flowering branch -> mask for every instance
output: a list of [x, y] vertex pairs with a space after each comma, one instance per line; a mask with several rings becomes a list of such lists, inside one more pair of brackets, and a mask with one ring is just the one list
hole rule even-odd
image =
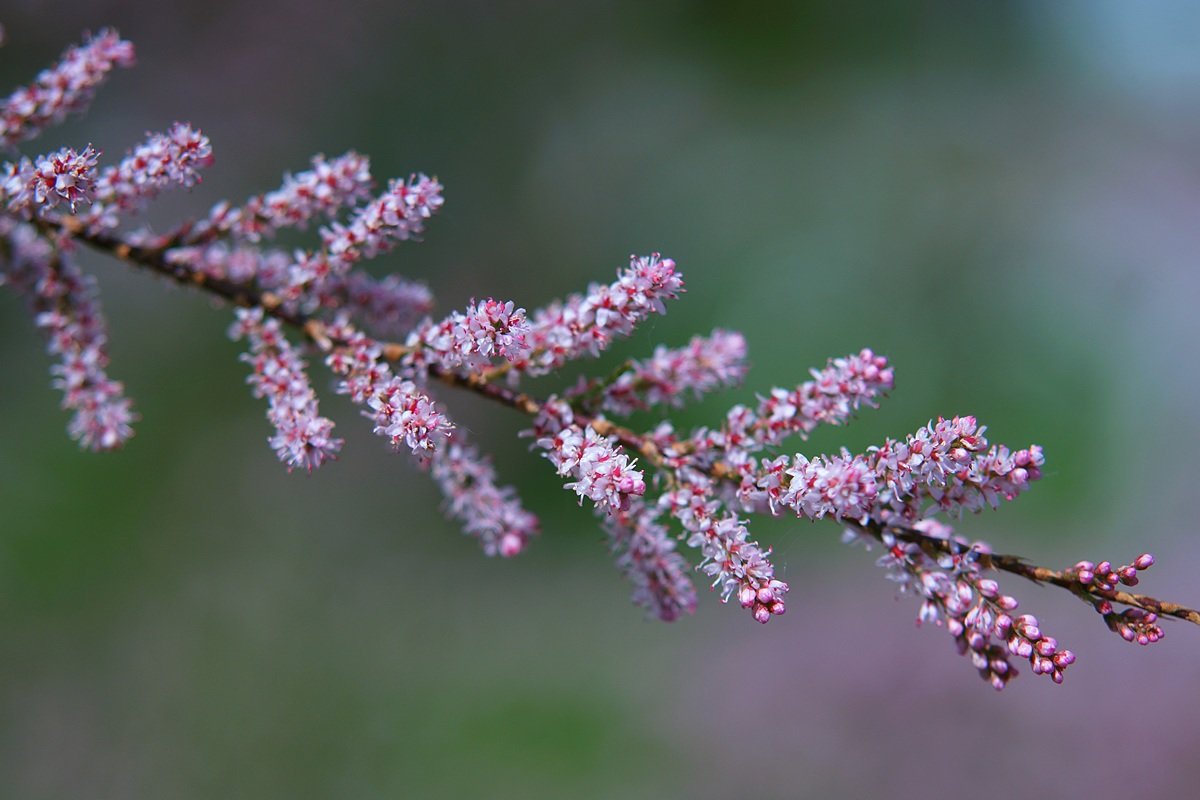
[[[676, 263], [657, 254], [633, 258], [614, 280], [529, 312], [510, 301], [485, 298], [435, 320], [427, 288], [395, 275], [378, 281], [355, 266], [419, 235], [443, 204], [442, 186], [417, 173], [373, 195], [368, 159], [356, 153], [325, 159], [240, 206], [223, 203], [162, 235], [120, 225], [165, 189], [193, 186], [213, 157], [203, 133], [178, 122], [103, 171], [92, 147], [8, 163], [0, 189], [0, 281], [27, 296], [60, 364], [54, 368], [67, 407], [77, 412], [70, 431], [88, 449], [114, 449], [130, 438], [135, 417], [118, 384], [106, 378], [106, 337], [93, 283], [67, 260], [78, 245], [221, 298], [237, 308], [231, 336], [248, 341], [253, 394], [267, 400], [271, 446], [286, 467], [314, 471], [337, 457], [344, 445], [320, 410], [301, 351], [285, 334], [294, 330], [339, 380], [337, 390], [357, 405], [379, 435], [427, 469], [446, 499], [446, 510], [489, 555], [516, 556], [537, 536], [537, 521], [458, 427], [434, 390], [442, 385], [476, 394], [531, 417], [528, 435], [569, 489], [599, 515], [618, 566], [634, 586], [633, 601], [668, 622], [696, 610], [696, 595], [679, 541], [698, 551], [697, 566], [724, 602], [734, 600], [762, 624], [785, 612], [789, 585], [771, 562], [771, 550], [752, 539], [746, 517], [752, 513], [835, 519], [844, 525], [846, 541], [885, 546], [878, 562], [903, 591], [921, 598], [919, 620], [944, 626], [984, 679], [1000, 689], [1016, 674], [1015, 660], [1059, 683], [1076, 656], [1047, 634], [991, 576], [1001, 571], [1067, 590], [1088, 603], [1121, 638], [1146, 645], [1161, 640], [1163, 617], [1200, 623], [1196, 610], [1127, 591], [1155, 561], [1146, 553], [1126, 565], [1085, 561], [1058, 571], [964, 540], [943, 520], [1013, 499], [1041, 477], [1042, 448], [990, 445], [973, 416], [937, 419], [908, 436], [854, 453], [807, 456], [780, 452], [790, 438], [805, 438], [820, 425], [844, 425], [863, 407], [874, 407], [895, 385], [891, 363], [869, 349], [833, 360], [794, 388], [772, 388], [753, 408], [736, 404], [716, 427], [679, 432], [667, 421], [644, 433], [609, 419], [654, 408], [673, 408], [744, 378], [746, 343], [739, 334], [719, 330], [581, 382], [560, 394], [537, 399], [519, 389], [523, 377], [553, 374], [570, 361], [597, 356], [685, 291]], [[9, 144], [27, 140], [80, 106], [111, 65], [132, 62], [132, 47], [108, 31], [66, 54], [58, 70], [2, 102], [0, 115]], [[280, 228], [303, 229], [319, 221], [320, 247], [288, 253], [269, 244]], [[77, 87], [59, 106], [28, 100], [63, 80]]]

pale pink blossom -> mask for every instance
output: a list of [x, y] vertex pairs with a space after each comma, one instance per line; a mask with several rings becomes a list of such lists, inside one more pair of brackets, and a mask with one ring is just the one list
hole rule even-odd
[[512, 301], [502, 302], [489, 298], [478, 302], [472, 301], [465, 313], [456, 311], [440, 322], [425, 321], [411, 334], [406, 344], [414, 350], [411, 361], [415, 364], [434, 363], [444, 369], [451, 370], [462, 367], [469, 369], [482, 369], [498, 358], [513, 362], [526, 358], [530, 352], [529, 339], [529, 328], [523, 308], [517, 308]]
[[223, 202], [213, 208], [199, 236], [211, 236], [221, 232], [249, 242], [256, 242], [274, 235], [278, 230], [286, 228], [304, 229], [314, 219], [332, 219], [344, 208], [353, 207], [368, 198], [373, 183], [367, 157], [351, 151], [329, 161], [319, 154], [312, 159], [312, 169], [293, 175], [285, 175], [280, 189], [252, 197], [237, 209]]
[[98, 152], [89, 144], [81, 153], [71, 148], [64, 148], [51, 154], [6, 165], [0, 193], [8, 210], [27, 218], [35, 213], [54, 208], [61, 202], [66, 203], [74, 214], [79, 203], [91, 203], [95, 192]]
[[268, 400], [267, 416], [276, 431], [268, 440], [279, 459], [291, 469], [302, 468], [310, 472], [335, 457], [344, 441], [332, 435], [333, 422], [319, 414], [318, 401], [309, 381], [304, 364], [295, 348], [285, 337], [277, 320], [265, 317], [261, 308], [236, 310], [236, 321], [230, 330], [231, 338], [248, 340], [251, 349], [241, 359], [251, 365], [252, 372], [247, 381], [252, 387], [254, 395]]
[[114, 67], [129, 67], [135, 62], [132, 43], [121, 39], [114, 30], [104, 29], [94, 36], [85, 38], [82, 45], [69, 47], [54, 66], [42, 71], [31, 85], [20, 88], [0, 102], [0, 147], [8, 148], [37, 136], [48, 126], [60, 123], [70, 114], [82, 112], [89, 104], [96, 90]]
[[738, 384], [745, 375], [746, 342], [742, 334], [715, 329], [708, 337], [696, 336], [683, 348], [671, 349], [659, 345], [650, 358], [633, 362], [613, 380], [607, 383], [584, 383], [576, 395], [585, 397], [599, 389], [599, 396], [597, 403], [602, 410], [614, 414], [628, 414], [656, 406], [680, 407], [690, 399], [696, 399], [713, 390]]
[[140, 212], [147, 202], [172, 185], [190, 188], [200, 181], [200, 170], [210, 165], [213, 160], [211, 144], [206, 136], [189, 125], [176, 122], [164, 133], [149, 134], [144, 142], [136, 147], [118, 164], [105, 169], [97, 182], [95, 202], [81, 220], [96, 229], [116, 228], [120, 215]]
[[478, 539], [486, 555], [508, 558], [521, 553], [538, 531], [538, 519], [523, 507], [512, 487], [498, 484], [492, 463], [478, 449], [462, 440], [462, 434], [456, 431], [448, 444], [435, 450], [430, 459], [431, 474], [446, 499], [446, 513], [461, 523], [465, 532]]
[[529, 341], [531, 352], [527, 359], [516, 364], [516, 370], [535, 375], [545, 374], [572, 360], [588, 355], [595, 356], [607, 348], [614, 338], [629, 335], [636, 325], [656, 313], [665, 313], [664, 300], [676, 298], [683, 290], [683, 282], [672, 260], [655, 253], [645, 257], [631, 256], [629, 267], [619, 272], [617, 281], [607, 285], [593, 284], [585, 295], [575, 295], [532, 313]]
[[675, 540], [670, 536], [667, 526], [658, 521], [661, 511], [656, 504], [638, 498], [631, 501], [626, 509], [601, 515], [601, 523], [607, 532], [617, 566], [633, 585], [632, 601], [647, 610], [650, 616], [669, 622], [694, 613], [697, 601], [695, 588], [689, 576], [690, 566], [677, 550]]
[[454, 427], [432, 398], [408, 376], [394, 374], [389, 364], [382, 359], [382, 351], [378, 343], [343, 320], [330, 327], [330, 336], [341, 343], [326, 357], [326, 363], [334, 373], [343, 377], [336, 391], [350, 397], [351, 401], [363, 407], [362, 413], [374, 422], [374, 432], [388, 439], [395, 448], [406, 447], [422, 461], [446, 443]]
[[68, 261], [64, 253], [56, 251], [29, 226], [0, 218], [0, 251], [7, 254], [0, 262], [0, 284], [9, 285], [28, 299], [36, 324], [47, 337], [47, 351], [59, 360], [52, 368], [54, 386], [63, 392], [62, 407], [73, 412], [67, 431], [84, 448], [97, 451], [118, 449], [133, 435], [132, 424], [137, 418], [121, 383], [109, 379], [106, 323], [100, 307], [95, 281]]
[[532, 433], [536, 438], [536, 446], [542, 448], [559, 475], [574, 478], [565, 484], [565, 488], [572, 489], [579, 496], [581, 504], [585, 496], [599, 507], [619, 511], [627, 508], [632, 498], [643, 495], [646, 490], [644, 474], [619, 446], [614, 447], [612, 441], [589, 426], [584, 428], [574, 423], [569, 407], [560, 401], [550, 399], [535, 420]]
[[703, 558], [699, 568], [710, 576], [724, 603], [732, 597], [761, 624], [786, 611], [785, 596], [789, 589], [788, 584], [776, 578], [774, 568], [769, 559], [770, 549], [764, 549], [751, 539], [747, 528], [737, 515], [726, 511], [713, 493], [710, 481], [699, 474], [692, 474], [675, 489], [663, 493], [660, 502], [681, 524], [688, 533], [687, 544], [699, 550]]

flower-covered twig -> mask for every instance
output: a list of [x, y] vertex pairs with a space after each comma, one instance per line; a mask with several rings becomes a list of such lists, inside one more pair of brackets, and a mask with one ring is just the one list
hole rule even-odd
[[[656, 253], [632, 258], [614, 279], [529, 313], [512, 300], [462, 298], [462, 309], [436, 320], [428, 288], [398, 276], [374, 279], [357, 265], [419, 235], [444, 202], [438, 181], [417, 173], [373, 195], [368, 161], [356, 153], [325, 159], [239, 206], [220, 203], [201, 219], [183, 221], [165, 234], [122, 227], [165, 187], [192, 185], [213, 154], [202, 133], [178, 122], [103, 170], [93, 148], [17, 158], [3, 167], [0, 195], [0, 280], [30, 298], [39, 327], [47, 331], [65, 406], [75, 411], [70, 433], [89, 449], [113, 449], [128, 440], [134, 415], [118, 384], [107, 379], [104, 326], [91, 279], [71, 264], [69, 253], [81, 245], [235, 305], [234, 337], [248, 340], [253, 392], [268, 401], [271, 446], [287, 467], [319, 468], [342, 450], [307, 376], [304, 349], [323, 362], [375, 431], [429, 472], [445, 498], [445, 511], [492, 556], [522, 553], [538, 532], [538, 522], [450, 418], [441, 389], [470, 392], [531, 418], [529, 434], [565, 486], [597, 513], [618, 567], [633, 585], [633, 602], [668, 622], [696, 610], [690, 571], [700, 570], [723, 602], [735, 601], [763, 624], [785, 612], [790, 585], [748, 528], [755, 513], [840, 521], [847, 540], [884, 547], [878, 562], [902, 590], [921, 599], [919, 621], [944, 626], [986, 681], [1002, 689], [1023, 665], [1060, 683], [1076, 655], [1058, 643], [995, 579], [1002, 572], [1065, 589], [1089, 604], [1119, 637], [1142, 645], [1160, 641], [1167, 617], [1200, 624], [1200, 611], [1127, 591], [1155, 561], [1148, 553], [1125, 565], [1085, 561], [1058, 571], [959, 537], [948, 521], [1016, 497], [1042, 476], [1043, 454], [1037, 445], [1014, 450], [988, 442], [974, 417], [938, 418], [909, 436], [857, 452], [807, 455], [784, 446], [824, 424], [840, 426], [894, 388], [894, 370], [887, 358], [868, 349], [831, 361], [793, 389], [772, 388], [753, 405], [734, 405], [715, 426], [680, 432], [667, 420], [643, 433], [609, 419], [640, 411], [671, 409], [744, 379], [746, 343], [736, 332], [716, 331], [676, 349], [663, 347], [541, 400], [518, 389], [522, 376], [551, 376], [569, 361], [597, 356], [685, 291], [677, 263]], [[14, 145], [81, 107], [110, 68], [132, 62], [132, 47], [107, 31], [0, 104], [0, 141]], [[268, 244], [277, 231], [320, 222], [319, 246], [290, 253]], [[693, 568], [678, 543], [699, 551]]]

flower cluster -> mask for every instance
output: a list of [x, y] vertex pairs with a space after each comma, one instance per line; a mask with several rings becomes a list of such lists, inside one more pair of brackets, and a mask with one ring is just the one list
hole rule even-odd
[[[320, 291], [322, 306], [342, 308], [363, 327], [375, 335], [383, 337], [404, 338], [433, 308], [433, 296], [426, 285], [392, 274], [378, 280], [363, 271], [352, 271], [341, 278], [327, 281]], [[264, 270], [259, 269], [260, 280]]]
[[128, 67], [134, 63], [134, 47], [111, 30], [103, 30], [79, 46], [70, 47], [55, 65], [41, 72], [31, 85], [19, 88], [0, 103], [0, 147], [8, 148], [39, 135], [45, 127], [60, 123], [70, 114], [83, 111], [89, 104], [96, 90], [115, 66]]
[[511, 487], [498, 485], [494, 469], [488, 459], [472, 446], [461, 441], [462, 435], [455, 431], [449, 444], [434, 451], [430, 460], [432, 476], [446, 498], [448, 513], [462, 524], [466, 533], [479, 539], [486, 555], [497, 555], [508, 558], [519, 554], [538, 531], [538, 519], [523, 507]]
[[213, 237], [225, 234], [237, 239], [255, 243], [272, 236], [281, 228], [303, 229], [315, 218], [333, 219], [341, 209], [354, 206], [368, 198], [373, 184], [369, 167], [369, 159], [352, 151], [328, 161], [320, 154], [312, 159], [312, 169], [293, 175], [285, 175], [281, 188], [250, 198], [238, 209], [225, 202], [218, 203], [211, 211], [201, 230], [204, 237]]
[[332, 276], [342, 276], [359, 261], [387, 252], [398, 242], [415, 238], [423, 232], [425, 223], [443, 205], [442, 188], [436, 179], [418, 173], [408, 179], [391, 181], [386, 191], [360, 208], [346, 224], [334, 222], [320, 233], [325, 247], [321, 251], [300, 254], [291, 272], [289, 290], [294, 294], [301, 294], [311, 285], [319, 285]]
[[46, 335], [48, 352], [59, 360], [52, 368], [54, 386], [63, 392], [62, 407], [73, 412], [68, 428], [69, 435], [87, 449], [97, 451], [117, 449], [133, 435], [132, 424], [137, 418], [120, 382], [109, 379], [106, 370], [108, 362], [106, 326], [98, 303], [95, 281], [68, 261], [65, 254], [35, 234], [31, 226], [0, 218], [0, 284], [7, 284], [27, 298], [34, 315], [35, 323]]
[[633, 498], [643, 495], [646, 490], [644, 475], [618, 446], [591, 426], [583, 427], [577, 424], [568, 405], [551, 397], [535, 419], [531, 434], [536, 437], [536, 446], [543, 449], [558, 475], [575, 478], [564, 486], [579, 495], [580, 503], [586, 497], [599, 507], [618, 511], [627, 509]]
[[232, 339], [248, 339], [251, 348], [242, 358], [253, 367], [247, 382], [253, 387], [254, 396], [268, 399], [268, 418], [276, 432], [269, 440], [271, 446], [289, 469], [301, 467], [310, 472], [336, 456], [344, 441], [332, 436], [333, 422], [319, 414], [317, 398], [309, 383], [304, 364], [299, 355], [283, 334], [280, 323], [276, 319], [265, 318], [262, 308], [236, 310], [237, 319], [229, 332]]
[[434, 451], [450, 434], [454, 426], [438, 408], [432, 398], [404, 375], [396, 375], [383, 359], [380, 345], [343, 320], [330, 327], [330, 335], [342, 343], [327, 356], [326, 363], [335, 374], [343, 377], [337, 392], [349, 396], [352, 402], [364, 407], [362, 414], [375, 422], [374, 433], [388, 438], [394, 448], [406, 445], [414, 455], [423, 457]]
[[689, 534], [687, 540], [689, 546], [699, 549], [702, 555], [701, 569], [713, 579], [713, 586], [719, 590], [723, 601], [728, 601], [732, 595], [759, 623], [767, 623], [773, 616], [785, 613], [784, 595], [790, 590], [788, 584], [776, 578], [774, 568], [769, 560], [770, 550], [765, 550], [749, 538], [748, 529], [735, 513], [727, 511], [714, 497], [708, 480], [698, 475], [692, 475], [690, 480], [675, 490], [664, 494], [662, 501]]
[[1114, 611], [1113, 601], [1119, 586], [1136, 586], [1140, 581], [1138, 573], [1148, 569], [1156, 562], [1152, 554], [1146, 553], [1137, 557], [1131, 564], [1116, 566], [1109, 561], [1102, 561], [1097, 564], [1090, 561], [1080, 561], [1066, 572], [1081, 586], [1099, 594], [1093, 603], [1094, 608], [1104, 619], [1109, 629], [1127, 641], [1145, 645], [1155, 643], [1163, 638], [1164, 632], [1158, 624], [1159, 617], [1157, 613], [1140, 608], [1128, 608], [1121, 612]]
[[55, 208], [61, 202], [65, 202], [74, 214], [78, 203], [91, 203], [96, 177], [95, 173], [99, 154], [89, 145], [81, 153], [71, 148], [64, 148], [52, 154], [40, 157], [34, 161], [26, 158], [9, 165], [0, 188], [0, 196], [9, 211], [27, 218], [38, 212]]
[[[1001, 593], [995, 580], [985, 577], [985, 561], [990, 555], [990, 548], [981, 542], [970, 543], [954, 534], [949, 525], [930, 519], [918, 523], [912, 528], [928, 539], [903, 539], [892, 530], [885, 530], [880, 539], [887, 549], [877, 562], [898, 585], [901, 592], [922, 598], [918, 622], [944, 625], [953, 638], [960, 654], [968, 655], [982, 678], [998, 690], [1019, 673], [1012, 659], [1027, 660], [1033, 674], [1046, 674], [1056, 683], [1062, 683], [1064, 670], [1074, 662], [1076, 656], [1069, 650], [1059, 648], [1057, 640], [1042, 634], [1037, 618], [1032, 615], [1012, 616], [1019, 604], [1016, 598]], [[861, 530], [850, 528], [844, 538], [848, 541], [867, 541]], [[930, 542], [941, 543], [942, 547], [930, 547]]]
[[523, 372], [533, 375], [548, 374], [572, 360], [588, 355], [596, 356], [606, 349], [615, 337], [629, 335], [636, 325], [654, 313], [665, 314], [664, 300], [677, 298], [683, 290], [683, 282], [674, 261], [655, 253], [645, 257], [631, 256], [629, 267], [619, 272], [617, 281], [607, 285], [592, 284], [586, 294], [576, 294], [534, 312], [529, 334], [530, 356], [514, 364], [514, 373]]
[[465, 313], [455, 312], [437, 324], [428, 320], [409, 336], [408, 344], [413, 350], [412, 363], [437, 363], [442, 369], [451, 370], [464, 367], [477, 370], [488, 366], [496, 356], [510, 362], [518, 362], [528, 357], [530, 351], [529, 340], [530, 329], [523, 308], [516, 308], [512, 301], [502, 302], [489, 298], [478, 302], [473, 301]]
[[140, 211], [147, 202], [172, 185], [190, 188], [200, 181], [199, 171], [212, 163], [212, 150], [208, 138], [188, 125], [176, 122], [164, 133], [149, 134], [146, 141], [134, 148], [130, 154], [118, 164], [105, 169], [96, 183], [95, 201], [82, 218], [84, 223], [99, 229], [116, 228], [120, 215]]
[[624, 509], [617, 509], [602, 516], [602, 523], [608, 534], [617, 566], [634, 586], [632, 601], [647, 610], [648, 614], [667, 623], [695, 612], [697, 600], [695, 588], [689, 576], [690, 566], [676, 548], [676, 542], [668, 527], [660, 521], [661, 511], [659, 505], [647, 503], [640, 498], [630, 498]]
[[1043, 453], [1037, 445], [1014, 452], [1003, 446], [987, 447], [987, 441], [973, 416], [933, 421], [902, 442], [889, 440], [861, 455], [843, 454], [810, 458], [798, 453], [792, 460], [784, 456], [763, 463], [762, 470], [744, 477], [740, 492], [748, 502], [764, 497], [771, 504], [791, 508], [798, 516], [815, 519], [827, 516], [855, 521], [904, 519], [915, 522], [933, 511], [977, 511], [986, 505], [996, 507], [1001, 499], [1012, 499], [1040, 476]]
[[717, 389], [739, 384], [746, 373], [746, 343], [742, 334], [715, 329], [708, 337], [695, 336], [686, 347], [672, 349], [659, 345], [649, 359], [634, 361], [608, 381], [584, 381], [567, 396], [582, 398], [590, 405], [612, 414], [624, 415], [658, 406], [677, 407]]
[[[908, 436], [857, 452], [810, 455], [783, 448], [822, 425], [842, 425], [894, 388], [894, 372], [887, 358], [868, 349], [830, 361], [793, 389], [773, 388], [752, 405], [735, 404], [713, 425], [679, 432], [668, 419], [642, 434], [612, 421], [636, 412], [665, 411], [744, 379], [747, 344], [741, 335], [719, 329], [677, 348], [664, 347], [540, 400], [518, 389], [522, 377], [549, 376], [571, 361], [597, 356], [684, 292], [676, 262], [657, 254], [632, 257], [615, 279], [531, 312], [507, 299], [474, 300], [436, 321], [429, 289], [398, 275], [375, 278], [358, 265], [420, 235], [443, 202], [441, 184], [420, 173], [392, 181], [375, 196], [367, 158], [356, 153], [311, 159], [311, 167], [237, 206], [224, 202], [158, 236], [146, 229], [121, 233], [121, 223], [170, 186], [192, 187], [213, 157], [209, 140], [189, 125], [176, 123], [103, 170], [93, 147], [19, 159], [0, 168], [0, 282], [26, 296], [56, 358], [55, 379], [73, 416], [68, 430], [87, 449], [111, 450], [129, 439], [134, 415], [120, 385], [107, 377], [106, 335], [93, 281], [69, 260], [77, 246], [92, 248], [237, 305], [232, 337], [247, 340], [253, 394], [267, 400], [271, 447], [287, 468], [311, 471], [334, 459], [344, 446], [320, 408], [302, 353], [321, 359], [376, 433], [427, 471], [445, 499], [445, 510], [491, 556], [512, 557], [525, 550], [538, 532], [538, 521], [452, 419], [437, 390], [447, 387], [469, 392], [532, 417], [530, 436], [567, 488], [593, 505], [617, 566], [633, 586], [633, 601], [655, 618], [671, 621], [696, 610], [692, 570], [702, 573], [723, 602], [735, 601], [762, 624], [785, 613], [789, 583], [748, 528], [751, 513], [839, 520], [848, 540], [885, 547], [878, 562], [904, 593], [920, 598], [919, 621], [944, 626], [986, 681], [1002, 689], [1024, 664], [1059, 683], [1075, 658], [1001, 590], [993, 575], [1000, 570], [1066, 589], [1089, 603], [1122, 639], [1145, 644], [1161, 640], [1164, 615], [1200, 623], [1200, 611], [1125, 592], [1154, 561], [1148, 553], [1127, 566], [1081, 561], [1068, 570], [1051, 570], [964, 540], [945, 521], [1015, 498], [1041, 477], [1042, 450], [990, 445], [973, 416], [938, 418]], [[23, 142], [83, 106], [111, 68], [133, 62], [133, 47], [107, 31], [66, 53], [60, 63], [0, 103], [0, 144]], [[268, 244], [281, 229], [303, 230], [316, 223], [318, 243], [291, 252]]]

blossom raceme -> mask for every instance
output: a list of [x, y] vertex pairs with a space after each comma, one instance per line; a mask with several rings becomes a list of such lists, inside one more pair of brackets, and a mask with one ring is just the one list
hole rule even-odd
[[248, 380], [256, 397], [266, 398], [269, 404], [268, 417], [276, 432], [269, 440], [279, 459], [291, 469], [301, 467], [310, 472], [336, 456], [343, 443], [341, 439], [332, 436], [333, 422], [319, 414], [318, 401], [308, 379], [303, 361], [284, 335], [278, 320], [264, 317], [263, 308], [236, 310], [237, 320], [229, 332], [232, 339], [248, 339], [251, 349], [242, 358], [253, 367]]
[[33, 159], [22, 159], [17, 163], [7, 165], [3, 183], [0, 187], [0, 196], [9, 212], [27, 217], [50, 210], [64, 202], [74, 214], [78, 205], [92, 203], [97, 178], [96, 171], [99, 155], [90, 144], [80, 153], [72, 148], [63, 148], [51, 154]]
[[97, 182], [94, 202], [83, 218], [84, 223], [99, 229], [116, 227], [120, 216], [138, 212], [162, 191], [173, 185], [190, 188], [200, 181], [200, 170], [212, 163], [212, 150], [208, 138], [188, 125], [175, 122], [165, 133], [151, 134], [119, 163], [104, 170]]
[[710, 392], [740, 383], [745, 373], [746, 342], [741, 334], [717, 329], [708, 336], [696, 336], [683, 348], [672, 349], [660, 345], [649, 359], [632, 361], [616, 375], [606, 380], [584, 381], [570, 392], [568, 396], [599, 407], [604, 411], [616, 415], [625, 415], [657, 406], [679, 407]]
[[547, 374], [568, 362], [586, 355], [597, 356], [617, 337], [630, 335], [636, 325], [654, 314], [666, 313], [665, 299], [676, 299], [683, 290], [683, 282], [672, 259], [654, 253], [646, 257], [631, 256], [629, 267], [618, 272], [618, 280], [608, 285], [592, 284], [586, 294], [573, 294], [564, 301], [557, 301], [532, 313], [530, 336], [530, 356], [514, 365], [514, 374], [525, 372], [531, 375]]
[[[747, 376], [747, 341], [737, 332], [719, 329], [676, 346], [645, 348], [635, 357], [564, 381], [562, 367], [600, 356], [683, 295], [684, 281], [675, 260], [656, 253], [631, 257], [610, 283], [595, 283], [562, 299], [532, 298], [538, 305], [465, 293], [440, 315], [428, 286], [401, 275], [376, 275], [369, 262], [405, 241], [418, 241], [444, 201], [441, 183], [418, 171], [376, 190], [367, 157], [351, 151], [331, 159], [318, 155], [275, 187], [237, 205], [224, 201], [161, 232], [127, 225], [167, 188], [191, 188], [214, 158], [214, 147], [197, 127], [177, 122], [137, 144], [122, 159], [103, 167], [98, 149], [44, 148], [38, 157], [17, 157], [0, 167], [0, 282], [24, 297], [56, 363], [51, 372], [71, 418], [67, 430], [87, 450], [112, 450], [129, 441], [135, 416], [121, 384], [108, 378], [107, 334], [95, 282], [73, 256], [80, 248], [96, 251], [234, 305], [233, 338], [246, 342], [252, 394], [267, 401], [268, 445], [289, 471], [312, 472], [341, 456], [346, 446], [321, 408], [308, 363], [323, 364], [374, 432], [429, 475], [443, 497], [443, 509], [489, 556], [514, 557], [534, 544], [539, 522], [464, 428], [455, 424], [446, 394], [467, 393], [530, 418], [527, 434], [562, 486], [597, 515], [615, 565], [632, 586], [632, 600], [651, 617], [668, 622], [693, 613], [698, 604], [693, 572], [724, 602], [734, 601], [762, 624], [785, 614], [790, 590], [807, 575], [780, 562], [750, 531], [756, 514], [838, 522], [848, 542], [883, 548], [876, 562], [902, 593], [916, 598], [918, 622], [944, 628], [984, 681], [1001, 690], [1024, 668], [1059, 684], [1076, 657], [1000, 586], [1001, 572], [1065, 589], [1091, 606], [1111, 633], [1142, 646], [1162, 641], [1165, 617], [1200, 623], [1197, 610], [1131, 592], [1155, 561], [1143, 553], [1127, 564], [1083, 559], [1065, 570], [1042, 567], [958, 535], [950, 522], [1018, 497], [1043, 476], [1044, 452], [1036, 445], [1015, 449], [989, 442], [974, 416], [940, 417], [901, 439], [888, 439], [861, 452], [803, 453], [793, 446], [821, 426], [841, 426], [894, 390], [895, 371], [887, 357], [865, 348], [829, 361], [792, 388], [776, 387], [689, 431], [666, 417], [688, 402], [738, 384]], [[0, 143], [12, 148], [82, 109], [112, 69], [133, 63], [132, 45], [104, 30], [0, 102]], [[286, 249], [275, 241], [285, 229], [298, 240], [312, 227], [309, 243]], [[782, 623], [806, 626], [820, 616], [801, 613]], [[654, 417], [645, 431], [623, 420]]]
[[352, 151], [330, 160], [319, 154], [312, 159], [312, 169], [286, 176], [278, 189], [252, 197], [238, 208], [226, 202], [218, 203], [211, 211], [201, 230], [204, 237], [228, 236], [233, 239], [256, 243], [283, 229], [305, 229], [313, 219], [334, 219], [343, 208], [350, 208], [367, 199], [373, 184], [368, 158]]
[[5, 284], [26, 297], [37, 326], [46, 335], [48, 352], [58, 360], [52, 368], [53, 383], [63, 394], [62, 407], [74, 413], [67, 427], [70, 435], [86, 449], [97, 451], [113, 450], [122, 446], [133, 434], [132, 425], [136, 416], [120, 382], [110, 380], [106, 370], [108, 363], [106, 323], [100, 307], [94, 279], [81, 271], [50, 243], [38, 236], [32, 226], [0, 217], [0, 239], [5, 257], [0, 264], [0, 284]]
[[513, 487], [498, 485], [495, 471], [489, 460], [470, 444], [464, 442], [462, 434], [455, 430], [448, 445], [434, 449], [430, 459], [430, 468], [432, 476], [445, 497], [448, 514], [463, 525], [464, 532], [478, 539], [486, 555], [498, 555], [507, 558], [519, 555], [538, 532], [538, 519], [521, 505]]
[[0, 146], [7, 149], [21, 142], [35, 138], [48, 126], [61, 123], [70, 114], [82, 112], [89, 104], [96, 90], [115, 67], [129, 67], [135, 62], [132, 43], [121, 39], [115, 31], [106, 29], [91, 37], [86, 37], [82, 45], [69, 47], [56, 64], [40, 73], [31, 85], [17, 89], [0, 103]]
[[573, 412], [561, 401], [551, 398], [536, 419], [530, 434], [536, 438], [536, 446], [541, 448], [559, 475], [574, 478], [564, 486], [574, 491], [581, 500], [588, 498], [598, 507], [619, 511], [628, 508], [632, 498], [642, 496], [646, 490], [643, 473], [619, 446], [615, 447], [609, 437], [602, 435], [591, 426], [583, 427], [576, 423]]

